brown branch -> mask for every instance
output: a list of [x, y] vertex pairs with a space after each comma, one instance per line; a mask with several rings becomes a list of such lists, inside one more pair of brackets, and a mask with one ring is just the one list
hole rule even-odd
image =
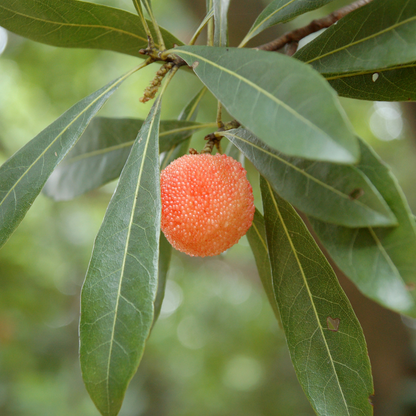
[[329, 27], [348, 14], [357, 9], [371, 2], [373, 0], [358, 0], [353, 3], [346, 6], [336, 11], [321, 19], [314, 20], [306, 26], [286, 33], [280, 37], [272, 41], [257, 47], [257, 49], [268, 51], [276, 51], [288, 44], [294, 43], [295, 44], [305, 37], [322, 29]]

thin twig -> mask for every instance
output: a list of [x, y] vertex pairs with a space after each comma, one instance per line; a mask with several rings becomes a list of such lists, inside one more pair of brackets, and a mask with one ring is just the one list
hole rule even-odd
[[306, 26], [286, 33], [280, 37], [272, 41], [255, 48], [266, 51], [276, 51], [288, 44], [298, 42], [307, 36], [320, 30], [331, 26], [343, 17], [355, 10], [371, 2], [373, 0], [358, 0], [336, 11], [321, 19], [314, 20]]
[[142, 9], [140, 4], [140, 0], [133, 0], [134, 5], [138, 14], [140, 18], [146, 33], [147, 37], [152, 37], [152, 35], [149, 28], [146, 20], [143, 14]]
[[217, 115], [216, 120], [218, 128], [223, 128], [224, 126], [223, 122], [222, 121], [222, 106], [220, 101], [218, 101], [217, 106]]
[[[213, 46], [214, 44], [214, 23], [213, 19], [210, 19], [208, 22], [207, 33], [207, 45], [209, 46]], [[207, 14], [213, 7], [213, 2], [214, 1], [210, 0], [207, 6], [209, 6], [207, 9]]]

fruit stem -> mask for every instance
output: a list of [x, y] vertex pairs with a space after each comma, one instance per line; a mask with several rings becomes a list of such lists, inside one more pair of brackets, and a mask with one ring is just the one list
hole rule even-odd
[[222, 126], [216, 132], [208, 134], [204, 139], [208, 141], [207, 142], [204, 148], [201, 152], [201, 154], [208, 153], [212, 153], [213, 148], [215, 146], [220, 154], [222, 154], [221, 144], [220, 144], [222, 137], [221, 132], [237, 128], [241, 125], [237, 120], [233, 120], [225, 124], [221, 122]]

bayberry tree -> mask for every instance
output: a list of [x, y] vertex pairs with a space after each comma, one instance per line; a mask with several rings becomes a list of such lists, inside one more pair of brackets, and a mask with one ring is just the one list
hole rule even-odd
[[[139, 65], [77, 103], [4, 163], [0, 169], [0, 246], [6, 243], [41, 191], [57, 200], [72, 198], [120, 177], [96, 240], [82, 292], [80, 330], [80, 358], [83, 377], [89, 394], [102, 415], [113, 416], [119, 412], [129, 382], [139, 366], [147, 340], [161, 308], [172, 249], [171, 245], [192, 255], [216, 255], [235, 243], [248, 230], [247, 235], [269, 303], [286, 335], [288, 348], [301, 386], [317, 415], [371, 415], [372, 376], [364, 336], [357, 318], [328, 261], [315, 242], [318, 237], [332, 259], [366, 296], [400, 314], [416, 317], [415, 297], [410, 290], [416, 282], [416, 223], [397, 180], [369, 146], [354, 132], [339, 102], [337, 95], [356, 99], [382, 101], [411, 101], [416, 99], [415, 65], [416, 59], [416, 2], [407, 0], [359, 0], [265, 44], [249, 49], [246, 44], [266, 29], [323, 6], [332, 0], [273, 0], [257, 18], [237, 48], [228, 46], [227, 12], [230, 0], [206, 0], [206, 16], [186, 44], [158, 25], [149, 0], [133, 0], [137, 14], [92, 3], [73, 0], [1, 0], [0, 5], [0, 26], [32, 40], [60, 47], [107, 49], [139, 58]], [[140, 101], [156, 99], [146, 120], [95, 117], [100, 109], [128, 77], [140, 75], [140, 70], [150, 64], [158, 69]], [[163, 94], [178, 70], [200, 79], [202, 87], [175, 120], [160, 120]], [[216, 120], [203, 124], [197, 121], [198, 105], [205, 94], [213, 94], [218, 102]], [[242, 164], [246, 158], [259, 171], [260, 182], [248, 184]], [[188, 150], [192, 134], [210, 126], [211, 131], [197, 149]], [[251, 187], [261, 187], [261, 202], [254, 211]], [[322, 29], [327, 30], [299, 49], [299, 41]], [[207, 46], [194, 46], [200, 34], [206, 30]], [[162, 200], [159, 170], [167, 169], [162, 173]], [[221, 155], [227, 141], [227, 156]]]

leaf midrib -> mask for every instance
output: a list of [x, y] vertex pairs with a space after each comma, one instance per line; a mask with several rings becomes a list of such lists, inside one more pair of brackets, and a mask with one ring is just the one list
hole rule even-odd
[[294, 255], [303, 279], [305, 287], [307, 291], [313, 309], [317, 324], [320, 333], [329, 357], [331, 364], [337, 383], [339, 389], [348, 415], [349, 413], [348, 406], [342, 388], [334, 365], [334, 361], [328, 345], [321, 325], [319, 320], [319, 316], [313, 301], [313, 296], [310, 290], [303, 268], [298, 256], [297, 252], [289, 233], [278, 206], [273, 194], [273, 191], [268, 181], [267, 180], [267, 185], [269, 189], [269, 192], [278, 215], [281, 223], [283, 227], [291, 248]]
[[414, 16], [403, 21], [371, 35], [354, 42], [350, 43], [339, 48], [338, 48], [326, 53], [327, 54], [320, 55], [310, 60], [304, 62], [309, 64], [325, 57], [346, 49], [371, 39], [395, 29], [414, 20], [416, 20], [416, 16]]
[[46, 153], [55, 143], [71, 126], [74, 123], [94, 104], [103, 96], [116, 86], [118, 84], [122, 82], [130, 75], [134, 72], [138, 70], [138, 68], [134, 68], [134, 69], [130, 71], [121, 77], [112, 84], [101, 94], [95, 99], [68, 124], [44, 150], [35, 160], [24, 172], [1, 201], [0, 202], [0, 207], [10, 194], [16, 187], [20, 182], [32, 168]]
[[[323, 187], [345, 199], [347, 199], [352, 203], [362, 206], [364, 209], [373, 211], [378, 212], [372, 208], [364, 204], [357, 199], [351, 200], [349, 196], [336, 189], [325, 183], [316, 178], [305, 171], [293, 165], [287, 161], [272, 153], [252, 143], [247, 140], [242, 138], [239, 136], [227, 132], [223, 133], [227, 136], [231, 136], [246, 143], [247, 144], [276, 159], [290, 167], [314, 182]], [[357, 169], [355, 168], [351, 166], [352, 169]]]
[[6, 8], [5, 6], [0, 5], [0, 7], [7, 11], [26, 18], [38, 21], [49, 24], [52, 24], [60, 26], [74, 27], [97, 28], [103, 29], [107, 30], [121, 33], [130, 36], [134, 37], [142, 41], [147, 42], [147, 39], [137, 35], [131, 32], [128, 32], [118, 28], [101, 25], [93, 25], [69, 23], [63, 22], [59, 22], [51, 20], [47, 20], [32, 16]]
[[344, 74], [340, 74], [335, 76], [325, 76], [325, 74], [321, 74], [325, 77], [326, 81], [335, 80], [362, 75], [372, 74], [377, 73], [388, 72], [394, 70], [404, 69], [409, 68], [415, 68], [416, 66], [416, 61], [408, 64], [402, 65], [398, 65], [390, 67], [385, 68], [375, 69], [363, 71], [353, 72]]
[[[138, 198], [138, 194], [140, 187], [144, 164], [145, 164], [148, 147], [153, 128], [154, 121], [158, 110], [155, 106], [154, 116], [151, 121], [149, 128], [145, 146], [143, 151], [137, 183], [134, 195], [133, 206], [131, 212], [126, 239], [125, 249], [124, 250], [120, 275], [120, 282], [118, 287], [117, 298], [114, 313], [114, 317], [110, 341], [110, 348], [108, 358], [106, 384], [108, 413], [111, 408], [110, 405], [109, 380], [113, 345], [115, 341], [114, 337], [119, 305], [119, 301], [121, 296], [121, 291], [124, 275], [125, 266], [127, 257], [133, 220]], [[161, 94], [158, 98], [157, 106], [160, 105]]]

